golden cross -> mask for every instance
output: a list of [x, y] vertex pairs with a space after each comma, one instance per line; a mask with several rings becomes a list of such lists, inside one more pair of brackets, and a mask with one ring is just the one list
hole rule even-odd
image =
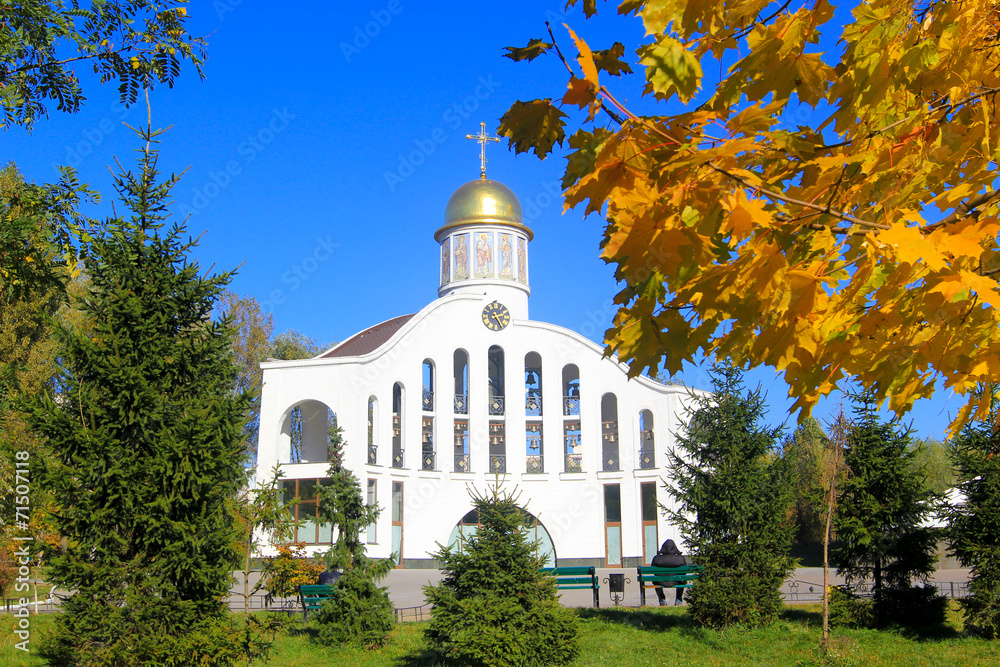
[[485, 131], [485, 122], [480, 122], [481, 130], [479, 135], [466, 134], [466, 138], [477, 140], [481, 145], [480, 153], [481, 163], [481, 179], [486, 179], [486, 166], [487, 160], [485, 154], [485, 146], [488, 141], [499, 142], [501, 138], [497, 137], [490, 137]]

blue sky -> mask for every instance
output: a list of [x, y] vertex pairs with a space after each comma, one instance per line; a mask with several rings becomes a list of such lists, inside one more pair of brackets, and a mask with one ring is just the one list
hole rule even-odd
[[[191, 32], [209, 39], [204, 81], [188, 67], [173, 89], [159, 88], [151, 94], [154, 127], [172, 127], [162, 138], [160, 167], [166, 172], [186, 172], [176, 189], [174, 211], [201, 240], [195, 256], [202, 266], [222, 271], [239, 267], [231, 288], [253, 296], [273, 314], [276, 332], [293, 328], [322, 342], [339, 341], [377, 322], [418, 310], [436, 297], [438, 249], [432, 234], [442, 223], [445, 204], [455, 188], [479, 176], [478, 144], [464, 138], [484, 121], [492, 134], [514, 100], [562, 96], [566, 70], [554, 56], [520, 64], [501, 57], [505, 46], [523, 46], [532, 37], [545, 37], [545, 21], [550, 21], [562, 46], [571, 51], [563, 21], [599, 49], [616, 40], [634, 44], [643, 35], [639, 19], [616, 16], [613, 7], [601, 3], [602, 16], [586, 21], [578, 7], [565, 10], [560, 0], [498, 3], [360, 0], [352, 3], [304, 2], [281, 7], [254, 0], [194, 0], [189, 9]], [[575, 211], [564, 213], [558, 187], [565, 162], [557, 155], [543, 161], [507, 150], [505, 142], [488, 146], [488, 175], [510, 186], [519, 197], [535, 236], [531, 244], [531, 318], [564, 326], [599, 342], [614, 313], [610, 300], [618, 290], [611, 268], [598, 258], [604, 220]], [[0, 134], [0, 159], [17, 163], [27, 179], [38, 183], [56, 180], [56, 165], [69, 164], [104, 197], [102, 204], [84, 210], [91, 217], [107, 217], [114, 199], [108, 164], [132, 165], [138, 141], [124, 124], [145, 123], [145, 106], [121, 107], [114, 84], [102, 86], [81, 70], [87, 101], [79, 114], [53, 112], [29, 133], [17, 127]], [[941, 394], [908, 416], [921, 436], [940, 436], [961, 402]], [[780, 423], [792, 402], [771, 369], [760, 369], [748, 378], [768, 391], [769, 420]], [[616, 89], [618, 99], [641, 111], [654, 108], [639, 96], [638, 78]], [[691, 386], [708, 388], [705, 371], [693, 366], [680, 377]], [[835, 401], [825, 401], [816, 414], [824, 420]], [[625, 50], [635, 70], [636, 56]]]

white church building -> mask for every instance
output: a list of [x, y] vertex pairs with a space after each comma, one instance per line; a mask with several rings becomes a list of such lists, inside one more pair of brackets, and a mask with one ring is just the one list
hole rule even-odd
[[265, 482], [276, 463], [283, 469], [286, 498], [300, 497], [295, 513], [303, 522], [295, 538], [319, 552], [331, 542], [330, 528], [316, 523], [316, 489], [326, 476], [328, 433], [333, 414], [345, 440], [344, 465], [356, 475], [369, 502], [382, 506], [381, 517], [367, 531], [368, 552], [373, 557], [396, 555], [397, 567], [436, 568], [435, 551], [478, 526], [467, 487], [483, 491], [499, 476], [507, 488], [517, 487], [545, 554], [558, 566], [632, 567], [649, 563], [663, 539], [681, 537], [657, 506], [671, 504], [662, 483], [675, 434], [686, 420], [691, 390], [639, 377], [628, 379], [626, 366], [604, 355], [601, 347], [571, 330], [529, 319], [531, 229], [524, 225], [519, 199], [505, 185], [487, 178], [483, 176], [458, 188], [446, 204], [443, 224], [434, 235], [440, 254], [438, 297], [419, 311], [374, 325], [311, 359], [264, 362], [258, 454], [258, 482]]

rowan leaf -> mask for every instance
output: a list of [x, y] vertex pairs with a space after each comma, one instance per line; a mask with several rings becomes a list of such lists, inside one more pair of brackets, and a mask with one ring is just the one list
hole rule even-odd
[[536, 38], [537, 39], [531, 39], [525, 47], [504, 47], [507, 52], [502, 56], [509, 58], [515, 62], [525, 60], [530, 61], [551, 49], [553, 45]]
[[501, 118], [498, 134], [509, 138], [509, 145], [514, 148], [516, 154], [532, 150], [540, 159], [544, 159], [552, 150], [555, 143], [562, 144], [565, 138], [565, 122], [566, 114], [551, 104], [550, 98], [526, 102], [516, 101]]
[[694, 54], [687, 50], [681, 42], [669, 36], [663, 36], [658, 42], [639, 48], [640, 61], [646, 68], [646, 77], [648, 84], [658, 99], [669, 100], [672, 95], [676, 94], [679, 100], [686, 103], [696, 92], [700, 84], [702, 73], [700, 64]]

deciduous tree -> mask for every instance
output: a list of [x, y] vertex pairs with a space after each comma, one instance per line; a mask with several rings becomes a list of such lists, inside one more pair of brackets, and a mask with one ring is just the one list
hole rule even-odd
[[251, 403], [248, 409], [246, 433], [246, 450], [251, 459], [256, 460], [256, 451], [258, 442], [262, 372], [260, 365], [269, 355], [272, 345], [270, 338], [273, 330], [273, 318], [271, 314], [263, 312], [258, 302], [251, 296], [242, 296], [227, 290], [220, 297], [216, 305], [216, 312], [222, 317], [228, 317], [236, 333], [233, 342], [234, 359], [239, 369], [236, 392], [251, 396]]
[[75, 67], [86, 64], [104, 82], [118, 80], [121, 101], [127, 105], [137, 102], [139, 90], [152, 88], [156, 83], [172, 86], [180, 71], [182, 60], [188, 60], [201, 75], [205, 40], [188, 35], [186, 2], [182, 0], [116, 0], [66, 3], [61, 0], [18, 0], [2, 4], [0, 11], [0, 97], [4, 112], [0, 128], [15, 124], [31, 127], [38, 118], [47, 115], [47, 104], [55, 103], [58, 111], [76, 112], [85, 99]]
[[[990, 395], [973, 395], [976, 384], [994, 379], [1000, 367], [1000, 292], [997, 285], [1000, 190], [995, 186], [1000, 118], [994, 108], [1000, 88], [1000, 6], [992, 0], [957, 2], [870, 0], [857, 3], [845, 25], [827, 0], [781, 4], [767, 0], [624, 0], [617, 11], [638, 17], [631, 37], [611, 44], [585, 41], [586, 24], [552, 32], [506, 54], [515, 61], [556, 54], [569, 70], [568, 87], [549, 98], [515, 103], [504, 116], [499, 129], [516, 151], [546, 156], [571, 133], [563, 183], [566, 205], [607, 217], [602, 255], [625, 285], [616, 298], [619, 310], [605, 337], [607, 349], [629, 362], [633, 376], [663, 364], [671, 374], [701, 351], [781, 371], [804, 415], [845, 377], [855, 376], [899, 413], [933, 393], [938, 383], [970, 398], [952, 425], [988, 415]], [[644, 99], [623, 103], [632, 76], [640, 78]], [[596, 0], [583, 0], [586, 16], [596, 13]]]

